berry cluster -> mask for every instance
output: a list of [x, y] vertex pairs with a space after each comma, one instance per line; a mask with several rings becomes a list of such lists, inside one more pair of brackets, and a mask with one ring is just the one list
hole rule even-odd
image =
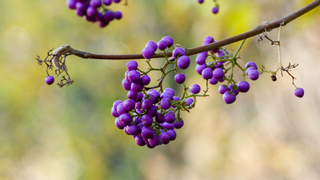
[[[202, 78], [208, 81], [211, 85], [215, 85], [221, 82], [228, 82], [225, 84], [219, 86], [218, 92], [223, 95], [224, 101], [228, 104], [234, 103], [239, 92], [243, 93], [247, 92], [250, 88], [250, 84], [245, 80], [246, 75], [252, 80], [257, 80], [259, 77], [259, 72], [257, 69], [257, 65], [253, 62], [248, 62], [243, 69], [237, 62], [237, 56], [236, 58], [237, 53], [234, 55], [230, 55], [226, 50], [222, 49], [213, 49], [213, 50], [197, 54], [196, 60], [195, 60], [197, 64], [195, 69], [198, 74], [202, 76]], [[243, 81], [239, 81], [237, 85], [233, 78], [233, 70], [235, 66], [239, 67], [243, 72]], [[202, 45], [206, 45], [211, 43], [216, 42], [210, 35], [204, 38]], [[229, 64], [232, 67], [228, 67]], [[230, 72], [230, 75], [227, 74]]]
[[104, 27], [108, 25], [112, 20], [117, 19], [119, 19], [118, 20], [122, 18], [122, 13], [119, 11], [114, 12], [114, 11], [108, 9], [109, 6], [113, 3], [119, 3], [122, 1], [120, 0], [67, 0], [66, 3], [68, 7], [68, 8], [73, 9], [75, 10], [77, 15], [81, 17], [84, 17], [86, 21], [93, 22], [98, 22], [96, 23], [100, 26], [98, 27]]
[[[127, 99], [123, 101], [119, 100], [115, 101], [111, 110], [112, 115], [116, 117], [115, 124], [119, 129], [123, 129], [128, 135], [132, 135], [139, 146], [147, 145], [150, 148], [163, 144], [167, 144], [171, 141], [175, 140], [177, 134], [175, 130], [181, 128], [184, 123], [180, 115], [180, 111], [188, 111], [195, 106], [197, 96], [204, 97], [210, 88], [208, 84], [215, 85], [219, 83], [224, 83], [218, 88], [218, 92], [222, 95], [224, 101], [228, 104], [235, 102], [237, 94], [241, 93], [245, 93], [249, 91], [250, 85], [245, 79], [246, 77], [253, 81], [258, 80], [260, 73], [267, 71], [259, 72], [257, 66], [254, 62], [247, 62], [244, 67], [240, 66], [237, 61], [239, 52], [244, 42], [241, 43], [237, 51], [232, 55], [224, 49], [214, 49], [209, 51], [198, 53], [195, 61], [197, 64], [195, 70], [206, 82], [206, 88], [201, 95], [201, 88], [198, 84], [194, 84], [189, 87], [185, 85], [186, 76], [180, 71], [188, 68], [191, 62], [186, 49], [177, 44], [172, 52], [172, 56], [168, 58], [168, 50], [173, 44], [173, 38], [166, 36], [156, 43], [152, 41], [147, 42], [146, 46], [141, 52], [150, 68], [146, 71], [139, 70], [137, 61], [131, 61], [127, 63], [127, 70], [125, 73], [125, 77], [122, 82], [123, 88], [128, 91], [127, 95]], [[183, 86], [183, 94], [179, 97], [171, 87], [163, 89], [162, 82], [167, 75], [172, 72], [175, 73], [174, 79], [176, 83]], [[158, 49], [165, 53], [166, 60], [164, 65], [159, 68], [153, 68], [150, 63], [151, 59], [156, 53]], [[161, 74], [158, 85], [149, 87], [151, 80], [147, 73], [158, 70]], [[242, 71], [243, 81], [235, 82], [233, 73], [236, 66]], [[207, 45], [216, 41], [210, 35], [204, 38], [202, 45]], [[303, 96], [304, 92], [302, 88], [295, 89], [295, 95], [299, 97]], [[173, 69], [168, 69], [170, 64], [174, 65]]]
[[[116, 117], [115, 124], [119, 129], [123, 129], [129, 135], [133, 136], [137, 145], [141, 146], [145, 145], [150, 148], [163, 144], [167, 144], [171, 141], [175, 140], [177, 135], [175, 129], [179, 129], [185, 124], [180, 115], [180, 111], [188, 111], [195, 106], [195, 94], [200, 93], [200, 86], [197, 88], [190, 88], [191, 94], [190, 96], [186, 88], [181, 97], [177, 96], [175, 91], [170, 88], [162, 89], [162, 81], [170, 72], [176, 72], [175, 81], [179, 84], [184, 84], [185, 78], [185, 74], [179, 73], [179, 69], [184, 69], [188, 68], [190, 64], [190, 60], [185, 51], [182, 47], [177, 47], [173, 50], [172, 57], [167, 57], [165, 65], [160, 68], [153, 68], [149, 62], [152, 57], [155, 53], [157, 49], [164, 51], [167, 55], [168, 50], [173, 44], [173, 38], [166, 36], [156, 43], [153, 40], [148, 42], [142, 52], [143, 56], [147, 59], [150, 69], [145, 72], [139, 69], [137, 61], [130, 61], [126, 64], [127, 70], [125, 73], [125, 77], [122, 82], [123, 88], [128, 91], [127, 94], [127, 99], [123, 101], [119, 100], [115, 101], [111, 110], [112, 115]], [[158, 71], [162, 73], [158, 86], [148, 87], [151, 80], [147, 73], [153, 71]], [[169, 64], [173, 64], [174, 68], [169, 70], [168, 71]]]

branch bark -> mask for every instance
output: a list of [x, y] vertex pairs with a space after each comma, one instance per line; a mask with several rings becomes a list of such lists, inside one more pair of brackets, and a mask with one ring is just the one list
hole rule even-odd
[[[273, 29], [277, 28], [281, 25], [285, 25], [306, 13], [319, 6], [320, 4], [320, 0], [314, 0], [314, 1], [301, 8], [294, 12], [288, 15], [274, 21], [270, 22], [265, 22], [259, 25], [251, 30], [235, 36], [224, 39], [214, 43], [208, 44], [210, 45], [201, 46], [193, 48], [188, 48], [188, 52], [187, 55], [193, 55], [202, 52], [207, 51], [221, 47], [230, 44], [255, 36], [262, 33], [267, 30], [267, 31], [271, 31]], [[139, 59], [145, 59], [141, 54], [130, 54], [116, 55], [112, 55], [94, 54], [77, 50], [70, 47], [69, 53], [77, 56], [82, 58], [86, 58], [104, 60], [118, 60]], [[165, 53], [158, 53], [153, 56], [153, 58], [158, 58], [165, 57]], [[172, 56], [172, 52], [168, 52], [168, 56]]]

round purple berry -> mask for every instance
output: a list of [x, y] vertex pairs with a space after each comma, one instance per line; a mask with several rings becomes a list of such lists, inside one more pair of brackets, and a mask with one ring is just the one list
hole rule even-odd
[[217, 68], [213, 70], [213, 77], [218, 80], [223, 78], [224, 77], [224, 73], [223, 69], [219, 68]]
[[120, 11], [116, 11], [115, 13], [114, 11], [114, 18], [118, 20], [120, 20], [122, 17], [122, 13]]
[[203, 42], [212, 43], [214, 42], [214, 38], [212, 36], [208, 36], [204, 38]]
[[142, 79], [140, 80], [142, 85], [148, 85], [149, 84], [151, 80], [149, 76], [148, 75], [144, 75], [140, 78]]
[[244, 81], [239, 81], [237, 85], [238, 85], [238, 87], [239, 91], [243, 93], [248, 92], [248, 91], [250, 88], [250, 84], [248, 82]]
[[257, 80], [259, 77], [259, 71], [255, 70], [252, 70], [248, 71], [248, 77], [252, 80]]
[[174, 42], [172, 38], [170, 36], [166, 36], [164, 37], [160, 40], [164, 40], [167, 44], [167, 47], [171, 47], [172, 46]]
[[203, 0], [198, 0], [198, 3], [201, 4], [205, 1]]
[[131, 99], [128, 99], [123, 102], [123, 107], [124, 105], [125, 110], [130, 111], [134, 109], [135, 107], [135, 101]]
[[160, 42], [159, 40], [157, 44], [159, 49], [160, 50], [165, 50], [167, 47], [167, 42], [164, 40], [160, 40]]
[[168, 98], [165, 98], [161, 99], [160, 103], [160, 107], [163, 109], [169, 109], [171, 106]]
[[253, 67], [256, 71], [257, 70], [257, 66], [255, 62], [251, 61], [249, 62], [247, 62], [245, 66], [245, 68]]
[[76, 7], [77, 0], [67, 0], [66, 3], [67, 3], [67, 7], [70, 9], [75, 9]]
[[212, 8], [212, 12], [213, 14], [217, 14], [219, 12], [219, 8], [217, 6]]
[[152, 47], [154, 49], [154, 53], [157, 49], [157, 44], [153, 41], [148, 41], [145, 47]]
[[175, 59], [179, 56], [181, 56], [185, 55], [185, 50], [183, 48], [179, 47], [178, 47], [174, 49], [172, 53], [173, 58]]
[[180, 73], [178, 74], [177, 74], [174, 76], [174, 80], [179, 84], [185, 83], [184, 82], [186, 79], [185, 75], [181, 73]]
[[218, 89], [218, 92], [221, 94], [223, 94], [228, 91], [228, 87], [225, 85], [220, 85]]
[[52, 76], [47, 76], [45, 79], [46, 84], [50, 85], [54, 83], [54, 77]]
[[126, 63], [126, 66], [128, 70], [127, 72], [133, 70], [137, 70], [138, 64], [136, 61], [130, 61]]
[[300, 97], [298, 98], [302, 98], [304, 95], [304, 89], [303, 88], [299, 88], [294, 91], [295, 96]]
[[188, 56], [182, 55], [182, 56], [178, 58], [177, 62], [177, 66], [181, 69], [187, 69], [189, 67], [190, 63], [190, 58]]
[[233, 95], [228, 92], [230, 91], [226, 91], [223, 95], [223, 97], [224, 101], [228, 104], [230, 104], [234, 102], [235, 102], [236, 99], [236, 95]]
[[203, 69], [203, 71], [201, 73], [202, 77], [205, 79], [211, 79], [213, 76], [213, 72], [211, 68], [207, 68]]
[[198, 94], [200, 92], [201, 88], [198, 84], [193, 84], [190, 88], [191, 93], [196, 94]]
[[132, 70], [128, 72], [128, 80], [133, 83], [139, 83], [140, 81], [140, 73], [139, 72], [135, 70]]
[[215, 85], [220, 81], [216, 80], [213, 76], [210, 80], [209, 78], [209, 82], [211, 85]]
[[145, 47], [142, 51], [142, 55], [143, 55], [145, 59], [151, 59], [153, 57], [154, 53], [155, 52], [153, 47], [149, 46]]
[[142, 136], [141, 135], [137, 135], [136, 137], [135, 135], [135, 141], [137, 145], [142, 146], [146, 145], [145, 141], [144, 141]]
[[169, 123], [173, 123], [176, 119], [175, 118], [175, 114], [171, 111], [167, 113], [164, 115], [164, 118], [165, 122]]
[[206, 57], [201, 54], [198, 54], [196, 58], [196, 62], [197, 64], [202, 65], [206, 63]]

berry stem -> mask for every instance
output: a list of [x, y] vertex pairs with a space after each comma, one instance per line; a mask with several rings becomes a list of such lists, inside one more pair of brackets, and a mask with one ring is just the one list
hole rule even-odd
[[[271, 31], [271, 30], [285, 25], [299, 17], [314, 9], [320, 5], [320, 0], [314, 0], [314, 1], [301, 8], [296, 11], [281, 18], [273, 21], [272, 22], [259, 25], [253, 29], [243, 33], [206, 45], [187, 49], [186, 55], [193, 55], [201, 52], [208, 51], [230, 44], [255, 36], [262, 33], [266, 31], [266, 30]], [[139, 59], [144, 59], [143, 54], [131, 54], [113, 55], [95, 54], [82, 51], [74, 49], [70, 47], [65, 54], [70, 54], [75, 55], [81, 58], [91, 59], [110, 60], [118, 60]], [[172, 56], [172, 51], [167, 53], [159, 53], [155, 54], [152, 58], [160, 58], [168, 56]]]

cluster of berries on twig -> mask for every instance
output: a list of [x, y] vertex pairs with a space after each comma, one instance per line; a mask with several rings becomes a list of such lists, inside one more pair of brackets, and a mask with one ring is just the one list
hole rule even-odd
[[67, 0], [66, 3], [68, 8], [74, 10], [78, 16], [82, 17], [89, 22], [97, 22], [97, 23], [99, 27], [103, 27], [107, 26], [110, 22], [116, 19], [119, 20], [122, 18], [122, 13], [119, 11], [111, 11], [109, 7], [114, 3], [119, 3], [122, 1], [120, 0]]

